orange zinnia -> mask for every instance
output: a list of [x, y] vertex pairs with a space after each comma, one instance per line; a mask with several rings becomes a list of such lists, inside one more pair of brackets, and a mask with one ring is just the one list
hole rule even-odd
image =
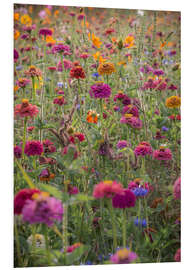
[[88, 123], [93, 123], [97, 124], [98, 120], [98, 116], [99, 116], [95, 111], [91, 110], [89, 111], [88, 111], [86, 120], [87, 120]]

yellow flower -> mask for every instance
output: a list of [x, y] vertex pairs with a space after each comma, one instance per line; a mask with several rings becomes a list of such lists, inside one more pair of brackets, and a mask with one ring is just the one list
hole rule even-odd
[[102, 182], [105, 184], [112, 185], [113, 181], [111, 180], [106, 180]]
[[14, 85], [14, 92], [16, 92], [19, 88], [20, 87], [16, 85], [15, 87]]
[[20, 20], [22, 24], [29, 26], [31, 26], [32, 22], [32, 21], [31, 17], [27, 14], [24, 14], [21, 18]]
[[124, 42], [127, 48], [130, 48], [134, 46], [134, 37], [132, 35], [128, 35], [125, 39]]
[[120, 67], [122, 64], [125, 68], [126, 65], [126, 62], [125, 61], [121, 61], [117, 63]]
[[93, 57], [95, 60], [99, 60], [98, 59], [100, 55], [100, 52], [97, 51], [94, 55], [93, 53]]
[[59, 13], [59, 10], [55, 10], [54, 15], [54, 17], [58, 17]]
[[15, 30], [14, 33], [14, 40], [17, 40], [19, 38], [20, 34], [21, 33], [17, 30]]
[[56, 42], [53, 38], [52, 36], [46, 36], [46, 42], [48, 43], [55, 44]]
[[171, 108], [176, 108], [180, 107], [181, 103], [181, 98], [177, 96], [172, 96], [166, 99], [166, 104], [165, 102], [166, 107]]
[[104, 75], [104, 74], [108, 75], [113, 73], [116, 72], [115, 67], [113, 63], [101, 63], [98, 68], [98, 72], [100, 75]]
[[92, 34], [92, 38], [89, 31], [88, 36], [89, 40], [93, 39], [92, 40], [92, 42], [95, 47], [100, 48], [100, 47], [102, 43], [100, 40], [100, 38], [95, 36], [93, 32]]
[[15, 21], [19, 21], [19, 15], [20, 17], [19, 13], [14, 13], [14, 19]]

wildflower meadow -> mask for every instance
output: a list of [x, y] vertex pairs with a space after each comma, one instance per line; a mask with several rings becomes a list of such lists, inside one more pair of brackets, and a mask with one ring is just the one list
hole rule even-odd
[[180, 50], [180, 12], [81, 7], [14, 4], [14, 165], [14, 267], [53, 266], [177, 262], [181, 262], [181, 174], [180, 147], [181, 137]]

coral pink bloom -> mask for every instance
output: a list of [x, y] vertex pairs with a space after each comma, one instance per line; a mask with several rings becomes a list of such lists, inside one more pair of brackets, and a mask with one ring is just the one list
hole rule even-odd
[[179, 177], [175, 182], [173, 187], [173, 191], [174, 199], [176, 200], [181, 198], [181, 177]]
[[165, 160], [165, 161], [173, 159], [172, 158], [172, 153], [170, 149], [166, 148], [161, 148], [159, 149], [154, 151], [153, 154], [153, 158], [159, 160]]
[[176, 252], [174, 258], [175, 261], [177, 262], [181, 262], [181, 249], [179, 248]]
[[96, 198], [102, 198], [106, 197], [107, 198], [111, 198], [116, 194], [124, 194], [124, 190], [122, 184], [115, 181], [112, 181], [108, 180], [106, 181], [100, 182], [99, 184], [95, 185], [93, 193], [93, 196]]
[[28, 100], [27, 99], [23, 99], [22, 102], [22, 104], [17, 104], [14, 109], [14, 114], [15, 116], [24, 117], [30, 117], [32, 118], [37, 115], [39, 111], [36, 105], [29, 104]]

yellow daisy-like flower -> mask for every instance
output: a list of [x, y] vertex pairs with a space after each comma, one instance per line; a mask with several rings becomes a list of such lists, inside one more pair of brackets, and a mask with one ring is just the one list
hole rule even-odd
[[101, 39], [93, 34], [95, 33], [92, 33], [92, 37], [89, 31], [88, 36], [89, 40], [92, 40], [93, 45], [98, 48], [100, 48], [100, 47], [102, 43], [100, 40]]
[[19, 38], [20, 34], [21, 33], [17, 30], [15, 30], [14, 33], [14, 40], [17, 40]]
[[129, 48], [130, 48], [134, 46], [134, 37], [131, 35], [129, 35], [125, 38], [124, 43], [128, 49]]
[[55, 44], [56, 42], [53, 38], [52, 36], [46, 36], [46, 42], [48, 43]]
[[116, 71], [115, 67], [113, 63], [101, 63], [98, 68], [98, 73], [101, 75], [109, 75], [115, 72], [116, 72]]
[[32, 24], [32, 20], [30, 16], [28, 14], [24, 14], [23, 17], [22, 15], [20, 20], [22, 24], [29, 26]]
[[166, 104], [165, 102], [166, 107], [171, 108], [176, 108], [180, 107], [181, 103], [181, 98], [178, 96], [172, 96], [166, 99]]
[[18, 13], [14, 13], [14, 21], [19, 21], [19, 18], [20, 14]]

